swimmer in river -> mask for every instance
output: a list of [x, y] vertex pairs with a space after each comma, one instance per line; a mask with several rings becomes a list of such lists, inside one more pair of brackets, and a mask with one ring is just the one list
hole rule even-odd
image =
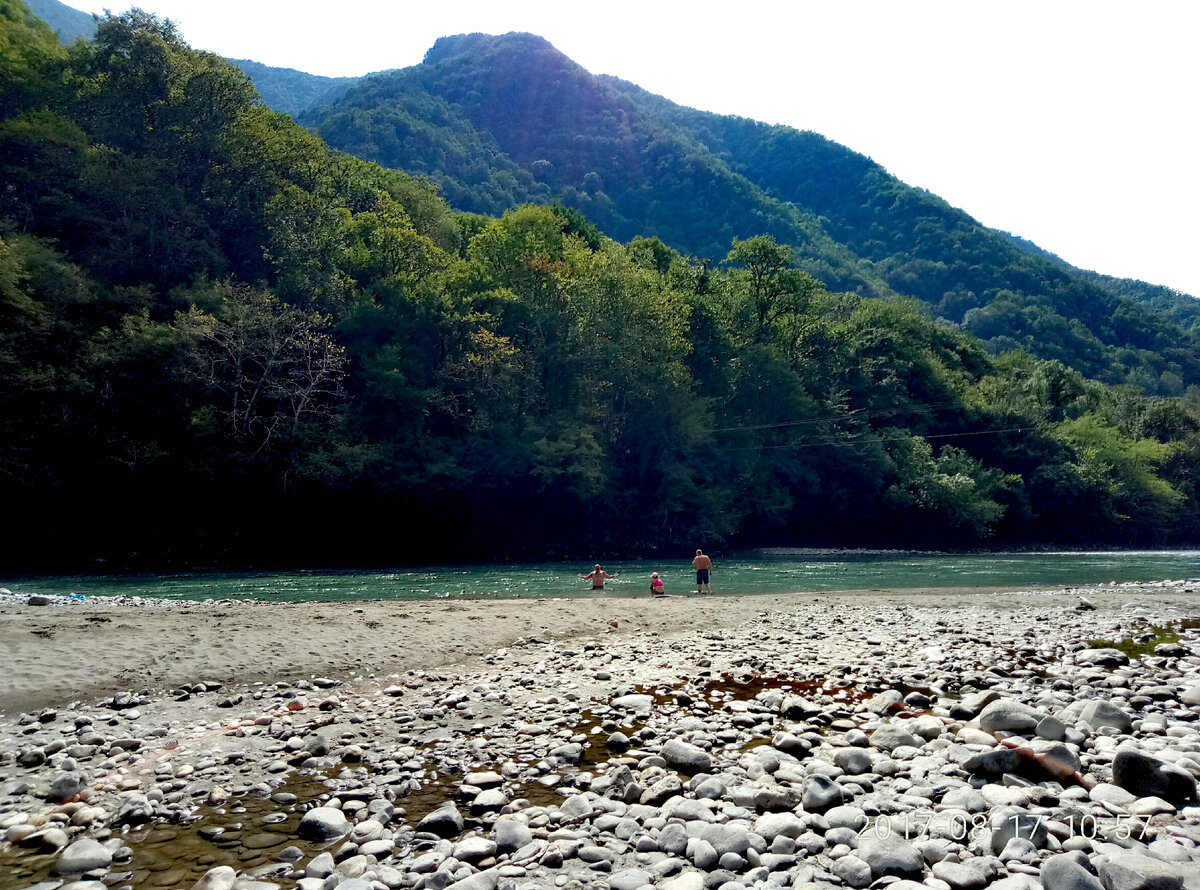
[[592, 572], [586, 575], [578, 575], [582, 580], [591, 580], [593, 590], [603, 590], [605, 579], [616, 578], [620, 573], [610, 574], [603, 570], [600, 564], [596, 564]]
[[711, 559], [707, 556], [698, 548], [695, 557], [692, 563], [696, 570], [697, 595], [702, 592], [701, 588], [703, 587], [705, 593], [711, 594], [710, 581], [710, 575], [713, 569], [713, 565]]

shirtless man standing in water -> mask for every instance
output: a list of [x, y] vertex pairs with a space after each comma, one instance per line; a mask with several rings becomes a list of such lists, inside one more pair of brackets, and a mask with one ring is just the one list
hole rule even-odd
[[697, 593], [701, 594], [701, 587], [703, 587], [705, 593], [711, 594], [711, 589], [709, 584], [710, 576], [713, 566], [711, 559], [707, 556], [703, 554], [702, 550], [698, 549], [692, 564], [696, 569], [697, 575], [696, 581], [697, 585]]
[[578, 575], [582, 579], [592, 581], [592, 590], [604, 590], [604, 582], [606, 578], [615, 578], [620, 573], [610, 574], [604, 571], [600, 564], [596, 564], [592, 572], [586, 575]]

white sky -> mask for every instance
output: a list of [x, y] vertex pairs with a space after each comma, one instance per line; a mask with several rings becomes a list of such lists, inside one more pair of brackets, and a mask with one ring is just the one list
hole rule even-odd
[[[174, 20], [192, 47], [323, 75], [354, 75], [417, 64], [439, 36], [470, 32], [528, 31], [541, 35], [591, 72], [616, 75], [683, 105], [813, 130], [875, 159], [900, 179], [938, 194], [984, 223], [1025, 237], [1077, 266], [1166, 285], [1200, 297], [1200, 151], [1200, 3], [1195, 0], [908, 0], [833, 0], [728, 4], [612, 0], [598, 3], [482, 0], [340, 0], [138, 0], [137, 6]], [[100, 13], [104, 3], [70, 0], [76, 8]]]

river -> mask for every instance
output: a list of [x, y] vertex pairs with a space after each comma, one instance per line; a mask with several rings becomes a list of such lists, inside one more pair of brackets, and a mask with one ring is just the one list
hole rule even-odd
[[[1200, 551], [1160, 551], [1015, 553], [841, 552], [770, 550], [714, 558], [713, 593], [745, 594], [925, 587], [1076, 586], [1110, 582], [1200, 579]], [[593, 596], [593, 591], [577, 575], [591, 571], [588, 564], [558, 562], [329, 570], [198, 572], [116, 575], [67, 575], [0, 579], [0, 585], [22, 594], [153, 597], [178, 600], [255, 599], [278, 601], [347, 601], [377, 599], [492, 598]], [[668, 594], [696, 593], [689, 554], [675, 559], [605, 562], [604, 569], [619, 576], [608, 582], [604, 596], [648, 596], [651, 571], [663, 575]]]

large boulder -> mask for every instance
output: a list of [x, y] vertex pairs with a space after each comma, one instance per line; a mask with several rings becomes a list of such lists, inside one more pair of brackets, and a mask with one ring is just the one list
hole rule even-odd
[[112, 862], [112, 853], [99, 842], [91, 838], [81, 838], [67, 847], [54, 867], [54, 872], [63, 875], [73, 875], [108, 868]]
[[804, 833], [806, 829], [805, 822], [793, 813], [789, 812], [781, 812], [777, 813], [769, 813], [759, 817], [754, 824], [754, 832], [762, 837], [769, 843], [781, 836], [794, 839]]
[[465, 823], [462, 815], [451, 801], [433, 811], [420, 820], [417, 827], [418, 831], [429, 832], [443, 838], [449, 838], [456, 837], [462, 833]]
[[298, 827], [298, 833], [300, 837], [322, 843], [338, 839], [349, 833], [352, 827], [342, 810], [332, 807], [318, 807], [306, 812], [302, 818]]
[[934, 877], [946, 883], [954, 890], [981, 890], [991, 884], [998, 871], [998, 860], [990, 857], [972, 857], [963, 862], [940, 861], [931, 866]]
[[1075, 654], [1075, 660], [1077, 664], [1106, 667], [1114, 667], [1129, 664], [1129, 657], [1119, 650], [1114, 648], [1094, 648], [1080, 651]]
[[653, 707], [654, 700], [651, 695], [643, 694], [630, 694], [615, 698], [610, 701], [610, 706], [617, 709], [622, 710], [632, 711], [636, 713], [649, 713]]
[[455, 843], [451, 850], [451, 856], [459, 861], [474, 863], [493, 856], [497, 853], [497, 844], [492, 840], [476, 835], [470, 835]]
[[191, 890], [233, 890], [237, 882], [237, 873], [231, 866], [218, 866], [208, 870], [193, 886]]
[[893, 689], [889, 689], [875, 695], [866, 701], [864, 705], [867, 710], [879, 715], [885, 715], [894, 710], [900, 710], [903, 706], [903, 698], [900, 692]]
[[871, 771], [873, 763], [871, 755], [866, 749], [851, 747], [837, 749], [833, 755], [833, 763], [849, 775], [860, 775]]
[[[1184, 873], [1178, 865], [1153, 858], [1132, 850], [1123, 850], [1111, 854], [1100, 861], [1097, 868], [1102, 885], [1108, 890], [1181, 890], [1184, 885]], [[1189, 863], [1188, 870], [1195, 877], [1195, 872]]]
[[805, 720], [818, 715], [823, 711], [821, 707], [798, 695], [789, 695], [783, 699], [780, 705], [780, 712], [785, 718], [795, 720]]
[[1011, 699], [1000, 699], [986, 706], [979, 715], [979, 727], [988, 732], [1006, 732], [1026, 734], [1032, 734], [1038, 725], [1047, 715], [1032, 707]]
[[802, 798], [802, 806], [805, 811], [813, 813], [820, 813], [843, 802], [843, 791], [837, 783], [825, 776], [817, 774], [808, 777], [804, 782]]
[[[469, 876], [450, 885], [458, 890], [495, 890], [499, 882], [499, 870], [495, 868], [490, 868]], [[346, 881], [337, 886], [346, 890]]]
[[870, 743], [873, 747], [891, 752], [902, 746], [921, 748], [924, 744], [923, 740], [917, 737], [901, 724], [892, 723], [883, 725], [870, 734]]
[[882, 837], [867, 832], [860, 840], [856, 855], [870, 866], [872, 877], [877, 879], [885, 875], [903, 877], [919, 878], [924, 870], [924, 860], [920, 851], [911, 843], [898, 834], [892, 834]]
[[64, 803], [79, 794], [88, 785], [85, 777], [77, 771], [63, 771], [53, 780], [45, 799], [53, 803]]
[[958, 702], [951, 705], [951, 715], [953, 719], [969, 720], [978, 716], [985, 707], [1000, 698], [1000, 694], [992, 689], [966, 695]]
[[659, 754], [668, 764], [678, 770], [688, 773], [706, 772], [711, 768], [712, 758], [710, 754], [698, 747], [673, 738], [661, 747]]
[[[831, 870], [836, 877], [846, 886], [856, 890], [861, 890], [870, 886], [872, 879], [871, 866], [856, 855], [850, 854], [841, 857], [833, 862]], [[818, 886], [814, 884], [805, 886]]]
[[610, 890], [635, 890], [655, 883], [654, 877], [648, 872], [634, 867], [613, 873], [607, 880]]
[[714, 822], [719, 820], [714, 813], [712, 804], [708, 800], [702, 799], [694, 799], [677, 796], [666, 802], [661, 809], [661, 816], [665, 819], [678, 819], [683, 821]]
[[493, 838], [499, 853], [510, 854], [530, 843], [534, 839], [531, 830], [525, 822], [511, 817], [503, 816], [497, 819], [493, 827]]
[[1022, 758], [1017, 750], [1005, 747], [998, 747], [987, 751], [971, 754], [963, 763], [963, 768], [972, 773], [981, 773], [991, 775], [1000, 775], [1015, 771], [1020, 764]]
[[1086, 703], [1079, 715], [1079, 719], [1094, 730], [1098, 730], [1105, 727], [1111, 727], [1122, 733], [1129, 733], [1132, 729], [1132, 719], [1129, 714], [1109, 701], [1101, 700], [1093, 700]]
[[146, 795], [141, 793], [133, 793], [124, 799], [111, 823], [114, 828], [126, 825], [134, 826], [142, 824], [150, 820], [154, 814], [154, 807]]
[[686, 827], [680, 823], [668, 823], [661, 831], [658, 838], [658, 847], [661, 852], [676, 856], [680, 856], [685, 853], [689, 840]]
[[1056, 855], [1046, 859], [1040, 867], [1040, 877], [1045, 890], [1105, 890], [1098, 878], [1090, 872], [1071, 855]]
[[1077, 753], [1067, 744], [1060, 742], [1052, 742], [1039, 739], [1031, 741], [1031, 747], [1035, 754], [1038, 764], [1057, 779], [1069, 778], [1081, 769], [1081, 762]]
[[639, 798], [641, 804], [658, 808], [672, 798], [683, 793], [682, 783], [678, 775], [668, 774], [643, 791]]
[[[747, 828], [732, 824], [706, 823], [699, 833], [700, 838], [710, 844], [719, 856], [729, 853], [744, 855], [752, 846], [756, 846], [755, 837]], [[762, 846], [762, 839], [760, 835], [758, 846]]]
[[694, 871], [688, 871], [668, 879], [659, 885], [660, 890], [704, 890], [704, 874]]
[[1112, 764], [1113, 783], [1139, 797], [1160, 797], [1176, 805], [1197, 801], [1197, 783], [1190, 773], [1178, 766], [1167, 763], [1133, 748], [1119, 748]]

